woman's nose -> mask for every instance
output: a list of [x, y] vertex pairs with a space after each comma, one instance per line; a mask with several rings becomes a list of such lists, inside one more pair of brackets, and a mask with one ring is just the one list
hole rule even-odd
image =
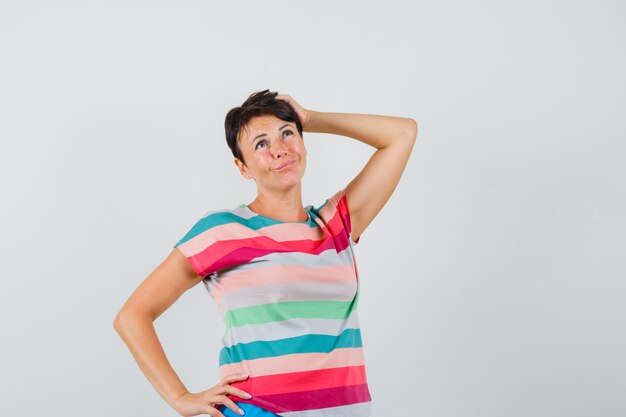
[[274, 156], [283, 155], [285, 154], [287, 150], [287, 146], [285, 146], [285, 144], [280, 141], [275, 141], [271, 146], [271, 151]]

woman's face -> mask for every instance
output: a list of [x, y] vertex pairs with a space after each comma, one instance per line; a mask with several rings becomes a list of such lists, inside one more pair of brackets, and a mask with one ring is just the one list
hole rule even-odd
[[[298, 132], [295, 123], [282, 120], [272, 115], [254, 117], [240, 133], [239, 142], [239, 148], [247, 165], [235, 158], [235, 162], [244, 178], [253, 178], [259, 188], [278, 190], [283, 190], [299, 184], [305, 172], [307, 152], [302, 138]], [[282, 164], [292, 161], [291, 165], [278, 169]]]

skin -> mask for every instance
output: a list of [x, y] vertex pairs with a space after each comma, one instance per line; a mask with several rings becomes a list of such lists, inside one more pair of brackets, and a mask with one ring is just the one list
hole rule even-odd
[[[216, 417], [225, 417], [215, 406], [221, 403], [237, 413], [238, 407], [226, 394], [246, 398], [246, 393], [230, 384], [247, 379], [237, 374], [227, 375], [211, 388], [195, 393], [188, 391], [171, 366], [158, 339], [153, 322], [187, 291], [202, 281], [203, 277], [196, 274], [180, 250], [175, 247], [163, 262], [152, 271], [129, 297], [114, 319], [113, 326], [129, 349], [141, 370], [160, 396], [182, 416], [209, 415]], [[417, 125], [414, 119], [379, 115], [320, 112], [305, 109], [288, 95], [279, 95], [275, 98], [289, 102], [297, 112], [303, 124], [303, 131], [334, 134], [353, 138], [377, 149], [359, 173], [346, 187], [346, 197], [350, 213], [353, 242], [357, 239], [388, 201], [399, 181], [408, 160], [417, 135]], [[240, 135], [240, 147], [247, 164], [234, 160], [244, 178], [255, 180], [259, 195], [249, 206], [252, 211], [282, 221], [306, 221], [307, 215], [302, 206], [301, 193], [301, 181], [306, 169], [306, 147], [293, 122], [288, 125], [292, 135], [278, 129], [286, 122], [272, 116], [254, 118]], [[266, 133], [265, 142], [255, 151], [251, 142], [260, 133]], [[275, 170], [283, 161], [294, 159], [296, 163], [284, 171]]]
[[[303, 123], [303, 130], [307, 132], [324, 133], [350, 137], [377, 149], [359, 173], [345, 188], [345, 194], [350, 213], [351, 223], [351, 239], [356, 241], [389, 200], [399, 181], [405, 168], [415, 143], [418, 129], [417, 123], [411, 118], [366, 114], [320, 112], [306, 109], [285, 93], [275, 98], [287, 101], [295, 110]], [[275, 202], [266, 207], [278, 207]]]
[[[254, 179], [258, 190], [256, 199], [248, 205], [251, 210], [267, 217], [287, 222], [302, 222], [307, 220], [308, 216], [302, 205], [301, 188], [301, 181], [306, 169], [306, 159], [307, 153], [302, 136], [298, 132], [295, 123], [282, 120], [272, 115], [253, 118], [240, 134], [238, 144], [246, 164], [235, 157], [234, 161], [244, 179]], [[276, 169], [286, 161], [295, 161], [292, 165], [280, 170]], [[258, 139], [257, 135], [265, 135]]]

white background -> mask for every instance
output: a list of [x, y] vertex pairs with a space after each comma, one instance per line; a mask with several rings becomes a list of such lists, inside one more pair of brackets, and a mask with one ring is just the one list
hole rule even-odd
[[[413, 117], [420, 130], [409, 164], [392, 198], [364, 233], [356, 251], [361, 281], [360, 316], [374, 416], [462, 416], [467, 417], [624, 416], [626, 377], [626, 265], [625, 72], [626, 5], [618, 1], [492, 1], [316, 2], [0, 1], [0, 167], [2, 248], [0, 414], [10, 416], [177, 416], [149, 384], [111, 325], [116, 313], [135, 287], [162, 261], [187, 230], [205, 211], [251, 202], [257, 194], [255, 184], [240, 177], [225, 141], [223, 122], [228, 110], [263, 88], [290, 95], [306, 108], [330, 112], [369, 113]], [[218, 383], [218, 351], [222, 325], [216, 308], [202, 284], [191, 289], [154, 324], [169, 360], [190, 391], [205, 390]], [[303, 203], [318, 205], [357, 175], [375, 149], [350, 138], [305, 133], [309, 164], [303, 182]]]

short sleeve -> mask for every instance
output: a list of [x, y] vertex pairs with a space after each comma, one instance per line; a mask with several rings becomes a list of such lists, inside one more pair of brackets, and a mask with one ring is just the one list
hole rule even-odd
[[352, 227], [350, 213], [345, 193], [345, 187], [334, 194], [334, 195], [327, 200], [327, 204], [331, 207], [335, 209], [335, 213], [333, 214], [333, 218], [336, 216], [341, 224], [343, 232], [352, 244], [356, 245], [359, 243], [361, 236], [355, 241], [352, 240]]
[[218, 261], [215, 256], [215, 250], [212, 250], [218, 242], [213, 235], [212, 230], [219, 222], [215, 212], [207, 212], [201, 219], [197, 220], [189, 230], [174, 244], [174, 248], [178, 248], [184, 255], [196, 274], [200, 276], [205, 277], [215, 272], [217, 267]]

